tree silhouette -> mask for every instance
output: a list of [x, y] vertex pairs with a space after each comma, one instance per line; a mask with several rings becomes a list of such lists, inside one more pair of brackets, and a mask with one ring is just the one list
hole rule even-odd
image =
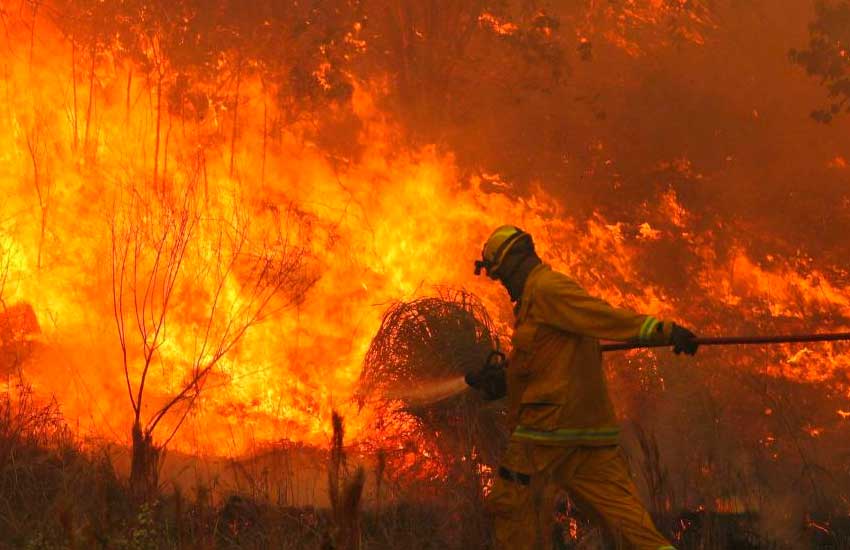
[[[160, 455], [182, 425], [203, 390], [208, 377], [241, 340], [248, 330], [269, 314], [299, 302], [315, 280], [305, 270], [305, 251], [290, 242], [286, 227], [259, 231], [250, 224], [248, 213], [234, 209], [225, 217], [211, 215], [191, 184], [174, 196], [152, 193], [145, 187], [131, 187], [111, 221], [113, 312], [122, 359], [123, 374], [133, 415], [130, 487], [138, 500], [146, 500], [157, 488]], [[159, 393], [152, 395], [151, 384], [155, 376]], [[161, 392], [169, 384], [177, 389], [167, 394]]]
[[815, 3], [816, 18], [809, 26], [810, 35], [808, 48], [803, 50], [792, 49], [788, 54], [791, 60], [805, 69], [808, 75], [818, 77], [821, 83], [827, 90], [828, 98], [826, 105], [812, 111], [811, 117], [820, 122], [827, 123], [840, 114], [850, 112], [850, 2], [843, 0], [834, 3], [820, 0]]

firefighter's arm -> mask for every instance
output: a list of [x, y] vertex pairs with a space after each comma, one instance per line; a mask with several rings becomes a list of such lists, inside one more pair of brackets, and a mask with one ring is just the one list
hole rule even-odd
[[488, 401], [497, 400], [503, 398], [507, 393], [507, 383], [505, 370], [506, 364], [506, 359], [505, 354], [499, 351], [492, 351], [488, 357], [484, 366], [479, 370], [466, 373], [464, 379], [466, 384], [479, 391], [484, 399]]
[[562, 274], [552, 272], [550, 276], [541, 281], [535, 293], [533, 307], [537, 308], [537, 313], [546, 324], [567, 332], [589, 336], [601, 339], [626, 341], [633, 340], [670, 343], [674, 324], [663, 322], [653, 316], [636, 313], [626, 309], [613, 307], [604, 300], [591, 296], [577, 282]]

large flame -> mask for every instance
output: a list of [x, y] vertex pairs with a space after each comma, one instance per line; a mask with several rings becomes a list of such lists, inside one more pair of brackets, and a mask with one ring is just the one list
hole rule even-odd
[[[304, 137], [310, 118], [270, 133], [267, 122], [275, 100], [257, 79], [240, 82], [236, 113], [218, 109], [200, 122], [183, 121], [161, 110], [155, 85], [130, 75], [141, 71], [105, 56], [89, 76], [72, 70], [70, 44], [43, 28], [33, 49], [22, 28], [12, 40], [0, 98], [0, 228], [4, 305], [31, 305], [41, 331], [36, 353], [17, 367], [41, 396], [54, 396], [78, 433], [126, 442], [133, 415], [124, 376], [114, 305], [115, 225], [120, 217], [125, 230], [149, 227], [153, 235], [175, 205], [188, 201], [200, 214], [181, 269], [188, 275], [169, 306], [167, 324], [147, 378], [142, 418], [147, 418], [178, 392], [197, 366], [199, 339], [218, 288], [231, 311], [245, 303], [246, 282], [240, 269], [219, 272], [223, 236], [244, 226], [251, 250], [261, 252], [282, 242], [303, 254], [298, 274], [316, 283], [264, 310], [213, 368], [172, 446], [193, 453], [243, 453], [257, 445], [286, 439], [321, 445], [327, 442], [332, 409], [341, 410], [353, 439], [367, 439], [373, 411], [358, 411], [352, 400], [364, 353], [388, 303], [430, 292], [435, 285], [463, 286], [481, 296], [508, 333], [511, 309], [500, 288], [472, 277], [472, 264], [491, 228], [513, 222], [533, 234], [545, 259], [577, 276], [590, 290], [620, 305], [685, 320], [707, 332], [754, 328], [759, 318], [794, 320], [815, 316], [840, 328], [850, 316], [850, 290], [803, 263], [776, 260], [766, 265], [738, 241], [718, 252], [715, 233], [693, 229], [695, 213], [685, 210], [672, 190], [664, 190], [646, 210], [646, 223], [632, 227], [597, 214], [585, 221], [576, 219], [566, 206], [540, 189], [520, 195], [496, 175], [463, 175], [451, 154], [436, 147], [407, 147], [400, 130], [375, 104], [382, 94], [380, 82], [358, 83], [352, 105], [359, 124], [355, 158], [334, 157]], [[806, 362], [807, 368], [794, 368], [808, 352], [785, 348], [765, 359], [763, 371], [800, 380], [823, 380], [848, 364], [847, 354], [827, 353]], [[678, 265], [653, 260], [668, 245], [690, 250], [686, 270], [707, 298], [690, 305], [676, 293]], [[137, 348], [128, 359], [130, 383], [138, 385], [144, 360]], [[148, 210], [131, 207], [135, 200], [149, 205]], [[179, 413], [163, 422], [175, 428]], [[228, 312], [214, 321], [225, 327]]]
[[[225, 323], [244, 286], [236, 269], [222, 279], [198, 274], [221, 267], [214, 256], [223, 246], [215, 221], [234, 225], [245, 219], [255, 248], [271, 230], [305, 254], [298, 268], [316, 284], [279, 308], [268, 308], [212, 370], [191, 413], [191, 422], [180, 431], [172, 445], [193, 452], [243, 452], [254, 444], [288, 439], [324, 445], [333, 408], [348, 412], [349, 436], [363, 437], [370, 411], [357, 412], [351, 401], [365, 351], [388, 303], [430, 291], [435, 284], [467, 285], [490, 297], [494, 291], [471, 278], [471, 265], [491, 227], [507, 219], [537, 229], [548, 217], [557, 228], [558, 206], [548, 198], [519, 202], [498, 189], [487, 193], [481, 180], [463, 181], [451, 156], [431, 148], [407, 150], [396, 145], [397, 130], [374, 108], [371, 92], [358, 87], [354, 97], [355, 112], [365, 125], [359, 141], [364, 152], [356, 163], [330, 161], [315, 145], [305, 142], [297, 127], [283, 131], [273, 144], [264, 145], [263, 110], [271, 101], [254, 81], [242, 84], [238, 139], [230, 146], [200, 144], [219, 129], [220, 119], [191, 127], [167, 118], [157, 140], [157, 105], [144, 81], [131, 84], [129, 111], [125, 77], [132, 67], [110, 66], [96, 77], [94, 90], [73, 91], [67, 43], [52, 37], [30, 62], [22, 49], [5, 82], [6, 98], [0, 148], [3, 152], [3, 259], [9, 265], [2, 296], [5, 304], [25, 303], [33, 306], [42, 332], [40, 353], [23, 367], [23, 376], [43, 395], [56, 395], [64, 413], [82, 432], [124, 441], [133, 414], [123, 376], [121, 350], [114, 309], [115, 224], [124, 223], [115, 236], [120, 248], [129, 233], [140, 229], [155, 241], [175, 207], [190, 193], [192, 208], [201, 208], [201, 221], [189, 237], [181, 270], [196, 290], [177, 289], [168, 306], [154, 303], [152, 307], [167, 310], [164, 333], [146, 381], [142, 419], [154, 413], [190, 379], [213, 295], [221, 284], [231, 309], [214, 322]], [[150, 277], [152, 255], [126, 289], [125, 308]], [[139, 349], [130, 349], [130, 383], [138, 385], [145, 358]], [[92, 115], [73, 111], [73, 92], [93, 102]], [[124, 329], [133, 348], [136, 325], [130, 317]]]

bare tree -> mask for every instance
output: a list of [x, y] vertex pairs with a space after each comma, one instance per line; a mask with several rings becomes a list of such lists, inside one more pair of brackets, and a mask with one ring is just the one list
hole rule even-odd
[[36, 193], [40, 215], [40, 231], [38, 248], [37, 263], [38, 268], [42, 269], [44, 243], [47, 229], [48, 218], [53, 188], [53, 180], [45, 161], [47, 146], [44, 142], [44, 122], [36, 113], [36, 120], [25, 136], [27, 150], [29, 155], [33, 173], [32, 183]]
[[[192, 183], [175, 196], [132, 187], [111, 222], [113, 311], [122, 357], [123, 374], [133, 415], [130, 487], [140, 501], [151, 497], [157, 486], [161, 452], [173, 438], [199, 398], [208, 377], [250, 329], [270, 313], [298, 302], [315, 280], [305, 269], [305, 249], [291, 244], [285, 227], [257, 230], [237, 207], [219, 216], [201, 210], [202, 203]], [[170, 373], [179, 379], [171, 395], [153, 394], [151, 381], [155, 375], [161, 379]]]

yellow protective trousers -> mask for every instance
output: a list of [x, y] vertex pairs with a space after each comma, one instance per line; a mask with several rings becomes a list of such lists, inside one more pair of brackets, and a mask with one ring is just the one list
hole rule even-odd
[[494, 517], [495, 550], [548, 550], [552, 548], [551, 538], [555, 489], [563, 489], [582, 512], [605, 527], [617, 543], [617, 548], [632, 548], [638, 550], [674, 550], [669, 541], [659, 533], [639, 499], [624, 458], [619, 446], [585, 447], [580, 446], [566, 447], [546, 446], [512, 440], [503, 460], [503, 475], [497, 475], [486, 505]]

